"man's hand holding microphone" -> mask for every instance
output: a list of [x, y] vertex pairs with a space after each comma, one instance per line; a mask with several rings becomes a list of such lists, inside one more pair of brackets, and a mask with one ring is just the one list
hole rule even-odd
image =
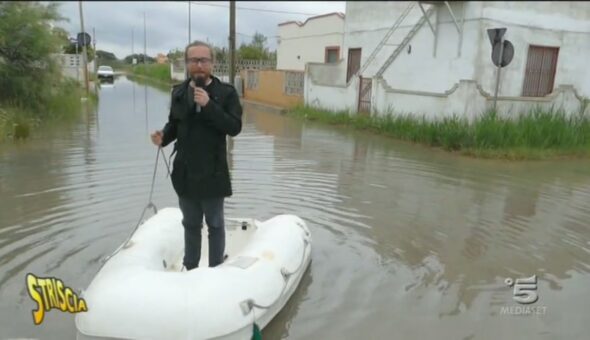
[[194, 91], [194, 100], [196, 104], [196, 112], [199, 113], [202, 107], [206, 106], [209, 101], [208, 93], [204, 90], [205, 84], [205, 78], [197, 76], [193, 78], [190, 84]]

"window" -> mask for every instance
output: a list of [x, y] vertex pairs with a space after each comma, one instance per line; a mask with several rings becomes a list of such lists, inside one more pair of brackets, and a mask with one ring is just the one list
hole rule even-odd
[[549, 94], [553, 91], [557, 60], [559, 48], [536, 46], [529, 46], [522, 96], [529, 97], [542, 97]]
[[304, 78], [304, 72], [294, 71], [286, 71], [284, 81], [284, 93], [288, 95], [303, 96]]
[[325, 63], [334, 63], [338, 62], [340, 49], [338, 46], [330, 46], [325, 48]]

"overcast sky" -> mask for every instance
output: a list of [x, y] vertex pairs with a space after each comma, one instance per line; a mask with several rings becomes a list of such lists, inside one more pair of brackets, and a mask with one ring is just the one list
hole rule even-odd
[[[147, 2], [82, 2], [83, 8], [85, 30], [92, 36], [93, 27], [96, 35], [96, 49], [114, 52], [119, 60], [132, 53], [132, 36], [134, 36], [134, 53], [144, 53], [144, 35], [143, 12], [146, 18], [147, 54], [154, 57], [157, 53], [166, 53], [175, 48], [184, 48], [188, 42], [188, 2]], [[310, 16], [334, 12], [345, 12], [345, 2], [256, 2], [236, 1], [236, 49], [242, 42], [249, 43], [257, 31], [268, 37], [267, 46], [272, 50], [276, 49], [276, 39], [279, 23], [292, 20], [304, 22]], [[199, 1], [191, 3], [191, 39], [208, 41], [216, 46], [226, 46], [229, 33], [229, 1]], [[56, 24], [67, 30], [73, 38], [80, 30], [79, 1], [60, 2], [59, 10], [62, 16], [70, 21]]]

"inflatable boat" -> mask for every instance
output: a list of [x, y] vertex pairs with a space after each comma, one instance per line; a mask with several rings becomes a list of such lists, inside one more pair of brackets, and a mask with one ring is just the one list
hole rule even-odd
[[279, 215], [262, 222], [254, 219], [226, 218], [226, 261], [215, 268], [208, 267], [207, 226], [203, 226], [202, 258], [199, 267], [187, 272], [182, 263], [184, 252], [184, 230], [182, 224], [182, 212], [177, 208], [166, 208], [159, 211], [137, 228], [126, 242], [105, 262], [82, 295], [87, 304], [88, 311], [76, 314], [77, 339], [187, 339], [252, 339], [254, 329], [263, 329], [284, 306], [297, 287], [311, 260], [311, 236], [305, 221], [293, 215]]

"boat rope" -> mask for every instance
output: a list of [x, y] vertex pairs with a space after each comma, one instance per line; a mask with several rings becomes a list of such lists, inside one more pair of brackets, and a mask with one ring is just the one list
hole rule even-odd
[[153, 208], [155, 214], [157, 214], [157, 208], [152, 201], [153, 192], [154, 188], [159, 156], [162, 152], [162, 156], [167, 168], [169, 174], [170, 172], [169, 165], [167, 161], [163, 150], [161, 146], [158, 146], [157, 154], [153, 173], [148, 203], [144, 209], [136, 225], [128, 236], [126, 240], [110, 255], [103, 258], [102, 263], [98, 270], [100, 270], [108, 260], [117, 254], [120, 250], [129, 246], [129, 242], [135, 232], [142, 223], [145, 213], [149, 208]]

